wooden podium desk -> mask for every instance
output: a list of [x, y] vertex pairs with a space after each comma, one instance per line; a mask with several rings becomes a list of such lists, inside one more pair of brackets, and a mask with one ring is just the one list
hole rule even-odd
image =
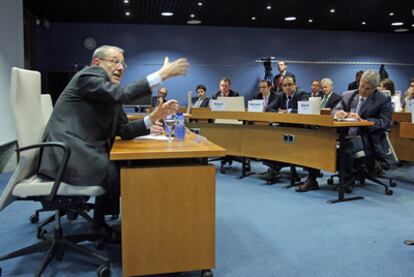
[[[345, 199], [343, 188], [343, 174], [345, 166], [344, 159], [339, 158], [340, 164], [337, 168], [337, 151], [336, 147], [339, 132], [339, 138], [344, 144], [347, 127], [358, 126], [373, 126], [372, 122], [365, 121], [361, 122], [336, 122], [331, 115], [315, 115], [248, 112], [213, 112], [208, 109], [193, 109], [190, 119], [195, 119], [186, 126], [190, 128], [196, 128], [200, 129], [201, 134], [213, 142], [225, 148], [228, 155], [271, 160], [334, 172], [339, 168], [340, 178], [340, 184], [338, 194], [338, 198], [328, 203], [334, 203], [340, 201], [353, 200], [354, 198]], [[242, 121], [246, 124], [221, 124], [209, 123], [205, 120], [215, 121], [213, 119], [236, 119]], [[248, 122], [280, 123], [280, 126], [262, 125], [252, 125]], [[339, 155], [344, 155], [341, 150]], [[312, 127], [304, 128], [304, 125]]]
[[124, 276], [146, 275], [211, 269], [215, 267], [215, 166], [207, 164], [207, 158], [211, 156], [217, 157], [225, 155], [225, 150], [202, 137], [187, 131], [185, 141], [174, 140], [170, 143], [166, 141], [140, 140], [116, 140], [110, 154], [110, 159], [116, 161], [127, 161], [128, 166], [121, 167], [122, 269]]
[[[414, 138], [414, 124], [410, 122], [401, 122], [400, 125], [400, 137], [405, 138], [407, 138], [413, 140]], [[414, 157], [412, 157], [413, 158], [414, 160]]]
[[411, 113], [405, 112], [394, 112], [392, 117], [393, 123], [390, 129], [389, 137], [399, 160], [405, 161], [409, 161], [414, 162], [414, 140], [402, 135], [401, 130], [408, 127], [401, 127], [404, 126], [410, 126], [406, 124], [411, 124]]

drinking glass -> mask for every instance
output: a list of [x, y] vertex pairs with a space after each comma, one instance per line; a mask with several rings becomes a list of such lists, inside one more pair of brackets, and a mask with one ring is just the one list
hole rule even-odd
[[176, 116], [175, 114], [171, 114], [171, 115], [166, 116], [164, 120], [165, 126], [165, 130], [168, 136], [168, 139], [170, 143], [172, 140], [172, 136], [173, 130], [176, 120]]

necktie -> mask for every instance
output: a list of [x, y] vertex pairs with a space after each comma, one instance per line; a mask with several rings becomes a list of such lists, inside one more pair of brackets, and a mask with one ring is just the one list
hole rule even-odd
[[264, 108], [267, 108], [268, 104], [268, 97], [265, 96], [264, 99]]
[[289, 110], [289, 105], [292, 98], [291, 96], [288, 96], [286, 102], [286, 110]]
[[[364, 98], [360, 97], [355, 112], [356, 113], [359, 115], [360, 115], [360, 111], [363, 104], [365, 100]], [[348, 135], [353, 136], [354, 136], [358, 135], [359, 131], [359, 127], [350, 127], [348, 134]]]
[[325, 108], [326, 102], [327, 104], [328, 97], [325, 95], [322, 100], [321, 104], [321, 108]]
[[280, 75], [278, 78], [277, 83], [277, 91], [279, 91], [280, 86], [282, 82], [283, 76], [284, 75]]

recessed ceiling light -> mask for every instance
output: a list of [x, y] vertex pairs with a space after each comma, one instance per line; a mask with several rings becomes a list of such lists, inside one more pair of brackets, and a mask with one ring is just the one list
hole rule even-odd
[[270, 5], [266, 7], [267, 10], [271, 10], [272, 7]]
[[170, 16], [173, 16], [174, 15], [173, 12], [162, 12], [161, 15], [164, 16], [168, 16], [166, 17]]
[[410, 25], [413, 27], [414, 27], [414, 24]]
[[395, 13], [391, 12], [390, 11], [389, 16], [394, 16], [394, 14]]
[[256, 20], [256, 17], [252, 16], [254, 17], [251, 17], [251, 20]]
[[196, 16], [194, 14], [190, 14], [190, 17], [193, 18]]
[[200, 20], [189, 20], [188, 19], [187, 24], [194, 25], [200, 24], [203, 22]]
[[198, 6], [202, 6], [204, 4], [202, 2], [198, 2]]
[[335, 9], [331, 9], [330, 12], [331, 13], [335, 13]]
[[308, 22], [311, 23], [313, 22], [313, 19], [309, 19]]
[[362, 25], [366, 25], [366, 22], [364, 21], [361, 22]]
[[410, 30], [405, 28], [401, 28], [399, 29], [395, 29], [394, 32], [406, 32]]
[[126, 12], [125, 13], [126, 16], [130, 16], [130, 12], [128, 11]]
[[393, 26], [401, 26], [405, 24], [402, 22], [394, 22], [390, 24]]
[[296, 19], [296, 17], [292, 16], [288, 17], [285, 17], [284, 20], [287, 21], [295, 21]]
[[129, 3], [129, 0], [124, 0], [124, 3], [127, 4]]

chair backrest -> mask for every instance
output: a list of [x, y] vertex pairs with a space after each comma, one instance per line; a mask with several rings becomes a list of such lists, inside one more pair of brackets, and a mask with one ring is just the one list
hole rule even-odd
[[[41, 77], [39, 72], [22, 69], [13, 67], [11, 72], [10, 103], [17, 137], [18, 147], [23, 147], [34, 144], [40, 143], [46, 123], [43, 113], [40, 94], [41, 88]], [[37, 162], [38, 150], [29, 150], [21, 153], [19, 162], [13, 175], [7, 185], [0, 198], [0, 210], [4, 209], [16, 198], [11, 195], [16, 184], [32, 174], [36, 168]]]
[[42, 94], [41, 97], [41, 104], [43, 116], [45, 124], [46, 125], [53, 111], [53, 105], [52, 101], [51, 96], [50, 94]]

